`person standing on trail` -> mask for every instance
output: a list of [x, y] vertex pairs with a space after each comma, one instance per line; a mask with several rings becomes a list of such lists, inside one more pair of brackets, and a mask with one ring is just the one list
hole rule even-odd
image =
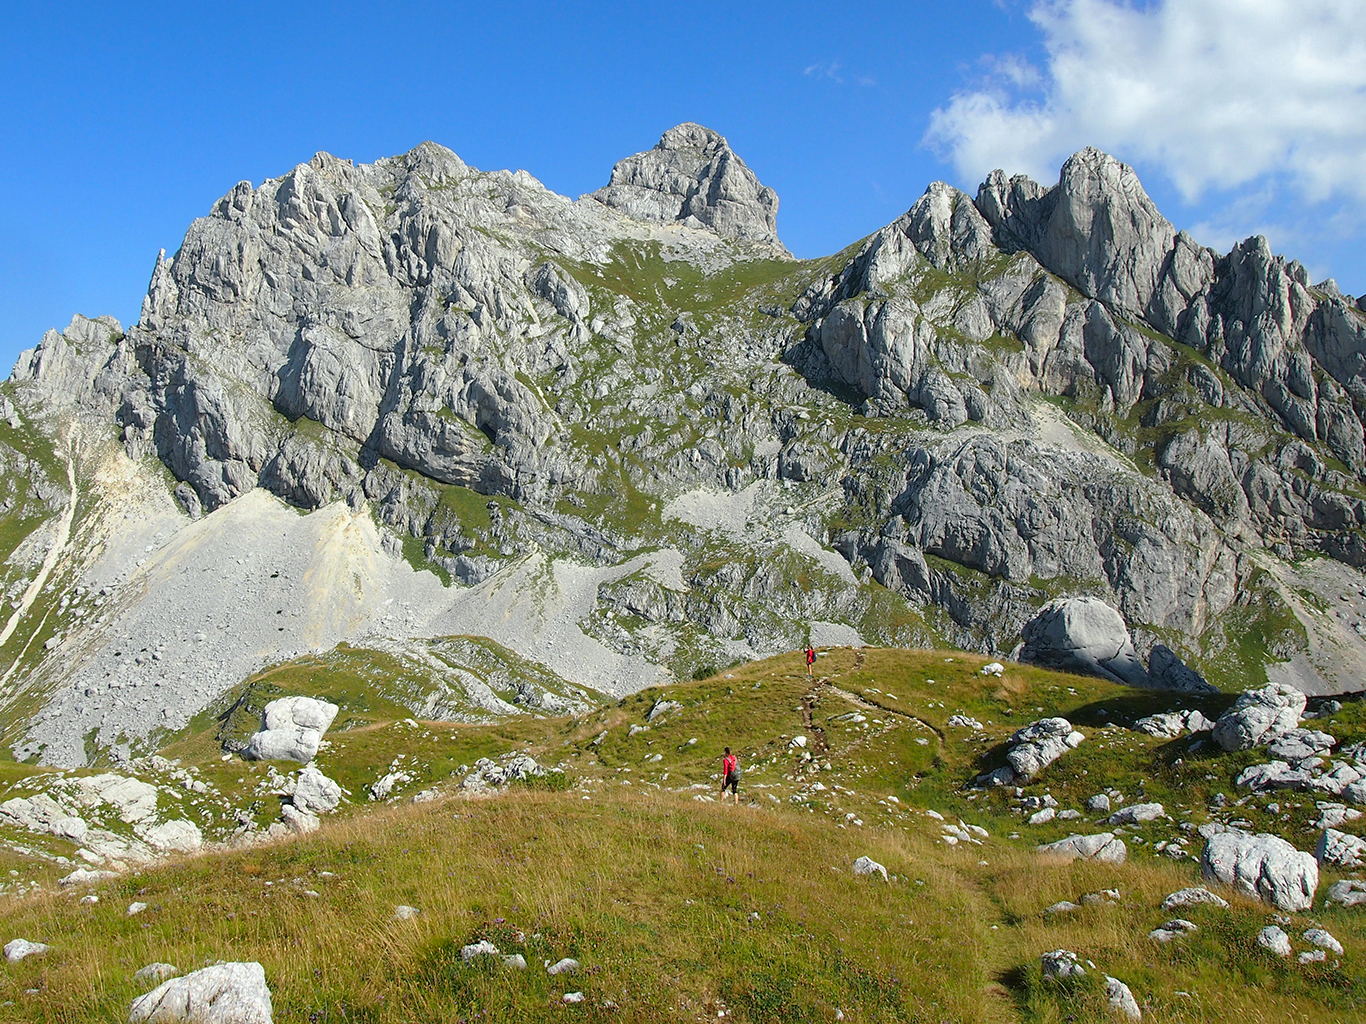
[[809, 678], [813, 677], [813, 668], [816, 658], [816, 653], [812, 645], [809, 642], [805, 652], [807, 669]]
[[724, 749], [722, 763], [723, 775], [721, 787], [721, 802], [725, 802], [726, 788], [730, 788], [735, 804], [738, 805], [738, 784], [741, 774], [736, 756], [732, 754], [731, 750], [727, 745]]

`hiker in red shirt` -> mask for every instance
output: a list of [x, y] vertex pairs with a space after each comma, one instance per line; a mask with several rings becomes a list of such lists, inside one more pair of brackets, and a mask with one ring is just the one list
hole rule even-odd
[[816, 657], [816, 652], [809, 643], [805, 652], [808, 675], [809, 678], [813, 676], [813, 668]]
[[731, 749], [727, 745], [722, 761], [723, 777], [721, 787], [721, 799], [724, 803], [726, 788], [730, 788], [735, 804], [738, 805], [738, 784], [741, 773], [736, 756], [731, 753]]

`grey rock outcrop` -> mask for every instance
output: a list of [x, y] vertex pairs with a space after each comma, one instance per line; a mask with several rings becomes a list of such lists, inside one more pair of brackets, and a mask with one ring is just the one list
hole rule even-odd
[[336, 809], [342, 798], [342, 791], [339, 783], [325, 775], [314, 765], [307, 765], [296, 774], [293, 784], [293, 789], [290, 795], [293, 805], [302, 811], [318, 814], [327, 813]]
[[1366, 882], [1356, 879], [1342, 879], [1330, 886], [1325, 895], [1326, 902], [1338, 904], [1345, 907], [1350, 907], [1366, 905]]
[[856, 859], [853, 864], [854, 875], [872, 875], [879, 874], [885, 882], [889, 879], [885, 866], [865, 855]]
[[1285, 840], [1273, 835], [1226, 832], [1209, 837], [1201, 856], [1201, 870], [1203, 877], [1223, 883], [1288, 912], [1302, 911], [1311, 907], [1318, 882], [1318, 865], [1313, 856], [1298, 850]]
[[38, 942], [34, 942], [21, 938], [16, 938], [6, 943], [3, 948], [5, 959], [10, 962], [18, 962], [30, 956], [39, 955], [49, 952], [51, 948], [50, 945]]
[[1121, 981], [1107, 975], [1105, 978], [1107, 1002], [1111, 1008], [1133, 1020], [1139, 1020], [1142, 1016], [1140, 1008], [1128, 985]]
[[1275, 925], [1268, 925], [1261, 929], [1256, 938], [1257, 944], [1278, 956], [1285, 957], [1291, 956], [1292, 949], [1289, 937], [1283, 929]]
[[1170, 894], [1162, 902], [1161, 909], [1170, 910], [1184, 907], [1202, 905], [1210, 905], [1226, 910], [1229, 906], [1227, 901], [1207, 889], [1200, 887], [1187, 887]]
[[129, 1015], [129, 1024], [179, 1024], [272, 1024], [274, 1012], [262, 965], [252, 962], [218, 963], [168, 981], [133, 1001]]
[[1058, 717], [1036, 721], [1015, 732], [1011, 737], [1006, 758], [1016, 780], [1025, 781], [1034, 778], [1046, 767], [1069, 750], [1074, 749], [1084, 740], [1083, 735], [1072, 727], [1068, 720]]
[[1149, 822], [1164, 816], [1165, 810], [1161, 803], [1144, 803], [1128, 805], [1108, 816], [1107, 823], [1113, 825], [1119, 825]]
[[609, 184], [589, 197], [636, 219], [664, 225], [680, 224], [714, 231], [722, 237], [760, 242], [781, 250], [775, 227], [778, 197], [772, 189], [764, 187], [719, 134], [698, 124], [685, 123], [668, 130], [653, 149], [621, 160], [614, 166]]
[[1021, 629], [1024, 643], [1019, 659], [1050, 667], [1098, 675], [1116, 682], [1139, 686], [1148, 685], [1149, 677], [1135, 651], [1124, 619], [1118, 611], [1099, 599], [1084, 597], [1053, 600]]
[[1267, 744], [1298, 727], [1308, 701], [1303, 693], [1288, 685], [1274, 683], [1257, 690], [1247, 691], [1240, 695], [1235, 704], [1218, 719], [1213, 730], [1213, 739], [1226, 751], [1246, 750], [1260, 744]]
[[1083, 977], [1086, 973], [1077, 954], [1065, 949], [1058, 949], [1041, 955], [1041, 966], [1043, 977], [1049, 979], [1065, 980], [1076, 977]]

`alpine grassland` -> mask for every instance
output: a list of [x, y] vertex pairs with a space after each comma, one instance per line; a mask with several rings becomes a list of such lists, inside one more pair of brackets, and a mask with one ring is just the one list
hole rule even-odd
[[[1322, 893], [1340, 875], [1324, 871], [1313, 910], [1290, 915], [1209, 882], [1232, 905], [1160, 909], [1165, 895], [1200, 882], [1198, 825], [1233, 817], [1312, 849], [1314, 800], [1289, 792], [1244, 799], [1231, 782], [1248, 757], [1131, 731], [1133, 720], [1152, 711], [1195, 708], [1217, 716], [1231, 697], [1192, 698], [1011, 664], [1000, 677], [982, 674], [983, 657], [952, 651], [839, 648], [822, 651], [810, 680], [799, 652], [727, 669], [709, 678], [651, 689], [573, 717], [520, 718], [487, 725], [379, 718], [380, 706], [329, 733], [317, 765], [348, 788], [351, 798], [315, 832], [148, 865], [91, 885], [57, 886], [66, 867], [12, 853], [0, 865], [14, 884], [0, 900], [4, 935], [48, 943], [51, 951], [0, 967], [0, 1021], [64, 1024], [123, 1021], [143, 986], [132, 975], [147, 963], [171, 963], [185, 973], [222, 960], [263, 964], [278, 1022], [669, 1021], [805, 1022], [844, 1021], [1082, 1022], [1120, 1019], [1105, 997], [1106, 975], [1125, 981], [1149, 1022], [1363, 1020], [1363, 911], [1323, 904]], [[1002, 763], [1005, 740], [1024, 723], [1062, 714], [1087, 737], [1022, 790], [1082, 816], [1032, 825], [1014, 789], [972, 789], [976, 776]], [[166, 751], [194, 764], [231, 802], [276, 767], [224, 759], [204, 719]], [[516, 751], [562, 771], [473, 797], [458, 784], [471, 759]], [[1129, 847], [1125, 864], [1070, 863], [1035, 852], [1037, 844], [1095, 831], [1116, 831]], [[1328, 929], [1345, 949], [1319, 963], [1279, 957], [1256, 944], [1257, 931], [1278, 920], [1295, 942], [1312, 925]], [[1084, 807], [1090, 795], [1109, 792], [1129, 802], [1163, 802], [1165, 818], [1118, 828]], [[1061, 947], [1077, 953], [1088, 973], [1065, 984], [1042, 978], [1039, 955]], [[416, 778], [388, 803], [371, 802], [363, 784], [401, 761]], [[739, 806], [716, 799], [722, 746], [738, 751], [744, 772]], [[1317, 724], [1346, 743], [1366, 735], [1359, 703]], [[1164, 944], [1148, 933], [1178, 915], [1197, 929]], [[887, 873], [855, 874], [854, 860], [869, 856]], [[466, 958], [462, 950], [484, 940], [499, 952]], [[317, 696], [329, 696], [326, 672], [310, 676]], [[950, 843], [946, 825], [981, 829]], [[948, 724], [953, 715], [976, 719], [981, 729]], [[548, 974], [565, 957], [578, 969]], [[1062, 900], [1075, 909], [1044, 913]]]

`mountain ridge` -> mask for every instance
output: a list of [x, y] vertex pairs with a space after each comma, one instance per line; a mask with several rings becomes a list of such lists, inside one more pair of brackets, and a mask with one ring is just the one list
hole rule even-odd
[[[995, 171], [973, 197], [937, 182], [899, 219], [830, 258], [795, 261], [777, 241], [774, 196], [714, 132], [689, 123], [670, 130], [654, 149], [619, 162], [608, 185], [575, 201], [551, 193], [526, 172], [479, 172], [433, 142], [366, 166], [322, 154], [257, 188], [241, 182], [192, 225], [174, 258], [158, 257], [138, 325], [80, 318], [20, 357], [4, 393], [23, 425], [77, 421], [147, 492], [160, 464], [179, 508], [156, 504], [164, 538], [259, 488], [304, 511], [341, 503], [376, 529], [357, 551], [365, 580], [391, 580], [404, 559], [485, 595], [514, 579], [561, 611], [530, 614], [512, 650], [549, 667], [548, 626], [573, 651], [560, 674], [610, 693], [637, 688], [666, 674], [801, 645], [809, 628], [833, 642], [949, 643], [986, 652], [1012, 651], [1024, 621], [1059, 594], [1093, 594], [1120, 608], [1142, 653], [1162, 642], [1220, 682], [1261, 674], [1319, 692], [1348, 688], [1366, 662], [1360, 631], [1316, 606], [1360, 587], [1366, 535], [1362, 410], [1366, 408], [1366, 322], [1360, 308], [1252, 238], [1221, 257], [1162, 219], [1131, 169], [1094, 149], [1070, 157], [1052, 188]], [[193, 680], [161, 726], [111, 704], [115, 637], [70, 619], [70, 600], [27, 639], [59, 640], [50, 653], [18, 652], [45, 717], [34, 724], [9, 697], [15, 749], [71, 762], [126, 743], [145, 744], [265, 662], [306, 648], [214, 638], [215, 659], [175, 655], [171, 622], [160, 653]], [[363, 600], [336, 642], [399, 628]], [[259, 636], [276, 628], [240, 601], [226, 632]], [[150, 714], [156, 700], [146, 671], [127, 677]], [[305, 619], [333, 598], [291, 590]], [[101, 587], [125, 588], [141, 569], [132, 558]], [[57, 445], [43, 487], [62, 487]], [[76, 559], [63, 586], [86, 586]]]

